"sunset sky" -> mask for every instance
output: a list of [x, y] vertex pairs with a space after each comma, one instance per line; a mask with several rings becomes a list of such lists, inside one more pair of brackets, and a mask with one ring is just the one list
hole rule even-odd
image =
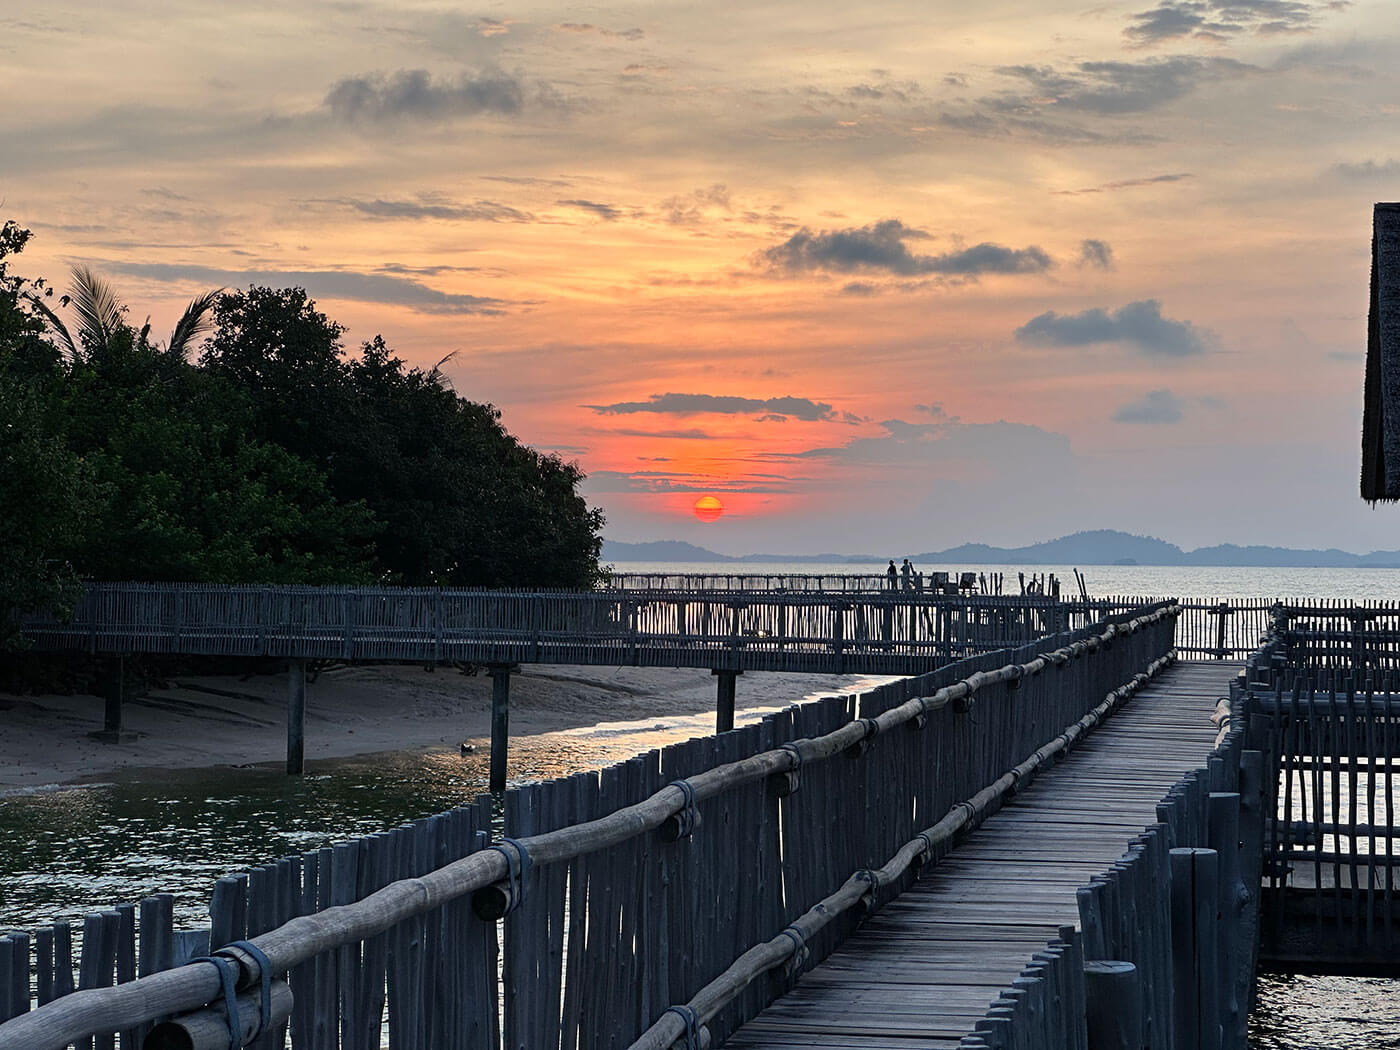
[[[421, 2], [58, 0], [0, 5], [0, 210], [36, 233], [17, 270], [63, 284], [72, 263], [91, 264], [160, 332], [192, 295], [216, 286], [303, 285], [358, 343], [380, 332], [406, 360], [429, 366], [455, 351], [446, 371], [461, 395], [496, 404], [521, 440], [579, 462], [613, 540], [686, 539], [726, 553], [853, 551], [901, 555], [975, 540], [1012, 546], [1101, 526], [1151, 534], [1186, 547], [1222, 542], [1400, 549], [1400, 510], [1367, 508], [1356, 495], [1372, 202], [1400, 199], [1400, 21], [1394, 1], [1190, 0], [1067, 3], [1043, 0], [883, 3], [446, 4]], [[704, 523], [691, 510], [699, 495], [717, 495], [726, 513]]]

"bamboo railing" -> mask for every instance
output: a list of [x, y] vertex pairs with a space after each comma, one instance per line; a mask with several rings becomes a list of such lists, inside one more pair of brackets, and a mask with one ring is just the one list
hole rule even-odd
[[1251, 748], [1246, 729], [1247, 698], [1242, 678], [1218, 709], [1218, 744], [1202, 766], [1183, 775], [1157, 806], [1157, 822], [1132, 838], [1121, 860], [1078, 890], [1079, 925], [1063, 927], [959, 1043], [966, 1050], [1094, 1050], [1098, 1048], [1182, 1047], [1244, 1050], [1254, 991], [1264, 826], [1270, 800], [1264, 753]]
[[[491, 663], [545, 662], [575, 664], [670, 666], [838, 673], [915, 674], [934, 664], [1026, 642], [1140, 606], [1151, 600], [1131, 595], [1068, 601], [1039, 596], [938, 595], [908, 591], [726, 590], [716, 586], [588, 592], [391, 588], [278, 587], [171, 584], [91, 583], [69, 621], [34, 615], [23, 624], [27, 638], [40, 650], [98, 653], [153, 653], [376, 661]], [[1272, 599], [1177, 599], [1181, 609], [1176, 646], [1182, 658], [1242, 659], [1257, 647], [1279, 602]]]
[[1396, 819], [1400, 789], [1400, 604], [1357, 606], [1316, 603], [1280, 608], [1275, 632], [1254, 663], [1250, 696], [1251, 733], [1263, 741], [1270, 758], [1269, 778], [1276, 795], [1266, 848], [1264, 948], [1271, 967], [1393, 975], [1395, 953], [1400, 947], [1400, 829]]
[[893, 592], [858, 594], [698, 591], [622, 592], [500, 591], [424, 588], [259, 587], [238, 585], [91, 583], [67, 623], [39, 615], [25, 620], [24, 633], [37, 649], [97, 653], [160, 653], [374, 661], [633, 665], [840, 673], [915, 674], [939, 663], [1020, 644], [1142, 605], [1143, 598], [1064, 602], [1042, 597], [959, 597]]
[[[209, 945], [236, 968], [235, 1027], [256, 1046], [280, 1046], [287, 1023], [293, 1048], [377, 1047], [382, 1025], [392, 1047], [524, 1046], [580, 1050], [664, 1037], [672, 1005], [688, 1004], [707, 1033], [720, 1040], [839, 944], [866, 908], [878, 907], [909, 884], [918, 866], [944, 854], [954, 833], [976, 824], [1055, 755], [1069, 747], [1169, 658], [1177, 608], [1162, 602], [1005, 652], [981, 655], [850, 698], [837, 697], [788, 709], [735, 732], [667, 747], [606, 770], [515, 790], [506, 795], [506, 837], [484, 847], [472, 819], [443, 815], [394, 837], [377, 836], [265, 868], [260, 879], [220, 881]], [[12, 981], [0, 1042], [2, 1050], [55, 1050], [105, 1033], [150, 1031], [145, 1046], [229, 1046], [230, 1033], [219, 964], [193, 962], [118, 983], [59, 994], [31, 1012]], [[100, 986], [112, 980], [108, 952], [90, 968]], [[498, 976], [497, 929], [505, 948]]]

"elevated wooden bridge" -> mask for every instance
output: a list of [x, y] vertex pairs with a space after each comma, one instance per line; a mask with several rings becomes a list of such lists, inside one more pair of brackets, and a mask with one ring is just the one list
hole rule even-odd
[[[861, 694], [803, 704], [734, 731], [671, 746], [616, 766], [505, 793], [505, 836], [493, 836], [489, 800], [402, 828], [224, 877], [214, 888], [207, 931], [173, 931], [168, 897], [117, 907], [86, 919], [76, 983], [66, 925], [0, 938], [0, 1050], [94, 1046], [348, 1048], [588, 1050], [711, 1046], [1011, 1050], [1244, 1047], [1264, 887], [1289, 888], [1288, 877], [1331, 869], [1331, 883], [1302, 886], [1321, 905], [1300, 922], [1338, 951], [1369, 949], [1373, 966], [1393, 944], [1395, 711], [1389, 691], [1400, 684], [1400, 610], [1314, 605], [1274, 610], [1274, 634], [1245, 664], [1176, 660], [1178, 604], [1147, 604], [1013, 649], [981, 654]], [[1358, 810], [1347, 784], [1363, 773], [1369, 802]]]
[[[1220, 698], [1228, 697], [1243, 663], [1179, 663], [1165, 670], [1073, 751], [1007, 802], [899, 898], [882, 909], [798, 985], [740, 1028], [724, 1045], [755, 1050], [791, 1050], [835, 1046], [856, 1050], [953, 1049], [983, 1020], [1002, 989], [1012, 989], [1029, 961], [1055, 941], [1070, 945], [1082, 918], [1078, 891], [1114, 865], [1158, 820], [1158, 806], [1184, 774], [1207, 763], [1220, 729], [1212, 718]], [[1065, 1024], [1063, 1046], [1074, 1046], [1073, 1026]]]

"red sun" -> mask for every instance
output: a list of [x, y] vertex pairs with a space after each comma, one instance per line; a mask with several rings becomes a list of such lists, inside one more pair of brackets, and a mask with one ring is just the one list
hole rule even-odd
[[705, 495], [696, 500], [693, 507], [695, 515], [700, 521], [709, 523], [718, 520], [722, 515], [724, 510], [723, 505], [717, 497], [710, 495]]

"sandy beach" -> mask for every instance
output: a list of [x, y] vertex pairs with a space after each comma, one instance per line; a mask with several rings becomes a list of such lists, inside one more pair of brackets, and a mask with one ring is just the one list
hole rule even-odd
[[[107, 744], [88, 736], [103, 726], [103, 700], [91, 695], [0, 696], [0, 793], [91, 781], [125, 771], [281, 764], [286, 757], [286, 676], [182, 676], [125, 703], [124, 728], [138, 734], [130, 743]], [[596, 748], [602, 761], [614, 761], [666, 742], [714, 732], [715, 680], [707, 670], [527, 665], [511, 679], [511, 749], [536, 754], [552, 745]], [[308, 762], [397, 751], [486, 753], [489, 749], [491, 679], [449, 668], [387, 665], [333, 667], [307, 683], [306, 757]], [[750, 671], [738, 680], [735, 723], [744, 724], [810, 696], [859, 690], [871, 678]]]

